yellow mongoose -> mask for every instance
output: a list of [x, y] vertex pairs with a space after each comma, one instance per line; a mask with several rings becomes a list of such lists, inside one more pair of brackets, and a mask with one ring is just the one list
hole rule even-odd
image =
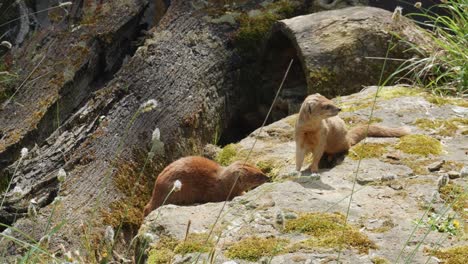
[[320, 159], [325, 154], [331, 157], [335, 154], [347, 152], [350, 147], [358, 143], [367, 136], [380, 137], [400, 137], [409, 134], [410, 130], [405, 127], [391, 128], [375, 125], [370, 125], [366, 136], [367, 125], [358, 126], [352, 129], [348, 132], [342, 119], [336, 115], [342, 110], [335, 105], [332, 101], [317, 93], [307, 97], [302, 104], [299, 113], [295, 128], [296, 156], [296, 170], [300, 172], [304, 158], [307, 153], [312, 152], [313, 156], [313, 160], [310, 169], [313, 172], [317, 172]]

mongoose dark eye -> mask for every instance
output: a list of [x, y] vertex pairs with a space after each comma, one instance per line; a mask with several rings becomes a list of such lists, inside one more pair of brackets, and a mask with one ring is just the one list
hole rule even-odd
[[330, 105], [325, 105], [323, 108], [326, 110], [331, 110], [332, 108], [332, 106]]

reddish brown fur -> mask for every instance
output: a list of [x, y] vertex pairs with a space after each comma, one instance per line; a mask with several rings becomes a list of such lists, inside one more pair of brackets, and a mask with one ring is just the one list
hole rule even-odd
[[[225, 201], [238, 175], [238, 180], [229, 199], [240, 195], [244, 192], [260, 185], [268, 181], [268, 177], [257, 168], [240, 162], [236, 162], [227, 167], [223, 167], [211, 160], [197, 156], [189, 156], [177, 160], [168, 165], [159, 175], [155, 183], [151, 199], [145, 207], [144, 212], [145, 216], [155, 209], [162, 205], [167, 196], [166, 204], [188, 205], [197, 203], [216, 202]], [[177, 179], [183, 184], [181, 190], [168, 196], [168, 195]]]
[[336, 115], [342, 110], [330, 100], [319, 94], [314, 94], [308, 96], [304, 101], [299, 112], [299, 116], [295, 128], [296, 154], [296, 169], [300, 172], [305, 155], [311, 151], [313, 154], [313, 160], [310, 168], [312, 172], [317, 172], [320, 159], [324, 154], [331, 155], [348, 151], [350, 147], [356, 144], [367, 136], [382, 137], [398, 137], [409, 134], [409, 129], [404, 127], [396, 128], [390, 128], [374, 125], [370, 125], [367, 130], [367, 125], [356, 127], [347, 132], [344, 121]]

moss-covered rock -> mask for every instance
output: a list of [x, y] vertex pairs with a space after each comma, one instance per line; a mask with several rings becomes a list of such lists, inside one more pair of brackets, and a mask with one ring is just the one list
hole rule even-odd
[[378, 247], [365, 235], [359, 232], [359, 230], [345, 223], [345, 216], [338, 213], [306, 213], [295, 219], [287, 221], [285, 225], [285, 232], [299, 232], [307, 234], [311, 236], [311, 238], [301, 242], [294, 246], [293, 248], [315, 248], [319, 247], [332, 248], [336, 248], [343, 246], [356, 249], [361, 253], [367, 253], [369, 249], [374, 249]]

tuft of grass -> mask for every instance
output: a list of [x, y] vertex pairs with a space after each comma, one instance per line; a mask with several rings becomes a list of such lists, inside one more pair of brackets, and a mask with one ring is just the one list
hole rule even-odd
[[428, 119], [422, 118], [424, 119], [418, 119], [413, 123], [417, 126], [422, 129], [429, 130], [435, 130], [438, 135], [445, 136], [451, 136], [455, 135], [458, 129], [462, 126], [468, 126], [468, 118], [463, 118], [439, 119]]
[[468, 245], [464, 245], [464, 246], [453, 247], [451, 248], [439, 250], [434, 250], [430, 251], [432, 255], [436, 256], [438, 258], [444, 262], [442, 263], [449, 264], [465, 264], [468, 259]]
[[396, 148], [406, 153], [424, 156], [427, 156], [431, 154], [435, 155], [439, 155], [443, 150], [442, 145], [438, 140], [426, 135], [414, 134], [411, 135], [407, 135], [400, 138], [400, 142], [396, 146]]
[[313, 237], [295, 245], [294, 248], [314, 248], [318, 247], [333, 248], [338, 248], [341, 246], [357, 249], [361, 253], [368, 253], [369, 249], [375, 249], [377, 248], [376, 244], [365, 235], [360, 233], [358, 229], [347, 224], [346, 223], [344, 215], [337, 213], [308, 213], [302, 215], [296, 219], [293, 219], [286, 222], [285, 227], [285, 232], [298, 232], [307, 234]]
[[388, 144], [380, 143], [359, 143], [351, 148], [349, 151], [350, 153], [349, 157], [355, 160], [365, 159], [370, 158], [378, 158], [382, 156], [386, 151], [386, 146], [387, 148]]
[[433, 29], [429, 31], [425, 31], [428, 39], [432, 40], [430, 44], [422, 46], [418, 46], [412, 45], [412, 49], [422, 55], [420, 58], [412, 58], [404, 63], [402, 69], [409, 70], [409, 77], [417, 83], [421, 84], [437, 93], [448, 94], [466, 95], [468, 87], [468, 54], [468, 37], [468, 12], [466, 12], [466, 0], [448, 0], [436, 6], [445, 10], [449, 15], [441, 16], [429, 11], [419, 14], [413, 14], [413, 16], [420, 16], [425, 22], [426, 26]]
[[261, 238], [253, 236], [241, 240], [235, 243], [228, 248], [225, 253], [226, 257], [233, 259], [241, 259], [251, 261], [256, 261], [265, 256], [274, 256], [278, 254], [288, 245], [289, 241], [286, 239], [281, 239], [273, 237], [267, 238]]

